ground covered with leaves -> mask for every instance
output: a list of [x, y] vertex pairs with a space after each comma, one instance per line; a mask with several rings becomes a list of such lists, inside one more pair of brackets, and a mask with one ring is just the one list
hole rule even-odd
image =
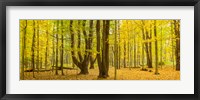
[[[173, 67], [169, 66], [164, 66], [161, 68], [159, 68], [159, 75], [155, 75], [155, 68], [147, 68], [147, 71], [142, 71], [141, 68], [122, 68], [117, 70], [117, 72], [116, 79], [119, 80], [180, 80], [180, 71], [175, 71], [175, 69]], [[36, 72], [35, 73], [35, 78], [33, 78], [33, 72], [25, 72], [24, 75], [24, 80], [114, 80], [115, 72], [115, 71], [114, 67], [110, 67], [109, 72], [109, 77], [106, 79], [98, 79], [98, 72], [99, 74], [98, 68], [93, 69], [89, 69], [89, 74], [87, 75], [76, 75], [78, 74], [80, 70], [78, 69], [64, 69], [64, 75], [61, 75], [61, 71], [59, 71], [59, 75], [55, 75], [55, 71]]]

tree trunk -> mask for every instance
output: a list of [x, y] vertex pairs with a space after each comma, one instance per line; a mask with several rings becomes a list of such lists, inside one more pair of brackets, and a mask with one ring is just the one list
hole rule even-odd
[[35, 73], [34, 75], [35, 67], [35, 61], [34, 57], [35, 57], [34, 53], [35, 43], [35, 32], [36, 34], [35, 27], [36, 29], [35, 25], [35, 21], [33, 21], [33, 28], [34, 26], [33, 31], [32, 45], [31, 52], [32, 50], [32, 62], [33, 74], [33, 78], [35, 78]]
[[99, 71], [99, 76], [97, 77], [101, 78], [102, 76], [102, 61], [100, 51], [101, 53], [100, 49], [101, 43], [100, 45], [101, 40], [99, 39], [101, 39], [100, 34], [100, 29], [101, 23], [100, 25], [100, 20], [97, 20], [96, 25], [96, 34], [97, 40], [96, 38], [97, 43], [97, 47], [96, 48], [98, 53], [97, 54], [97, 60]]
[[175, 66], [174, 61], [174, 45], [173, 38], [174, 40], [173, 36], [174, 32], [173, 31], [173, 22], [171, 21], [170, 25], [171, 23], [171, 38], [172, 50], [172, 56], [171, 60], [173, 63], [173, 67], [174, 69], [174, 64]]
[[162, 40], [162, 26], [161, 28], [161, 41], [159, 42], [161, 42], [160, 55], [160, 64], [159, 64], [161, 67], [161, 69], [163, 64], [162, 57], [163, 57], [162, 54], [163, 49]]
[[178, 20], [174, 20], [174, 27], [176, 38], [176, 71], [180, 71], [180, 21]]
[[120, 38], [120, 21], [118, 19], [118, 23], [117, 27], [119, 36], [118, 49], [118, 64], [117, 69], [120, 69], [121, 61], [121, 50], [120, 41], [121, 43]]
[[154, 30], [155, 44], [155, 64], [156, 62], [155, 66], [156, 65], [155, 69], [155, 73], [156, 75], [159, 74], [158, 71], [158, 58], [157, 45], [157, 33], [156, 24], [156, 20], [154, 20]]
[[[150, 53], [151, 49], [150, 51], [151, 47], [150, 49], [149, 44], [148, 42], [145, 43], [145, 47], [147, 58], [147, 62], [148, 68], [152, 68], [152, 60], [150, 56], [151, 52]], [[148, 35], [149, 35], [149, 33], [146, 29], [146, 40], [149, 39], [150, 39]]]
[[126, 41], [124, 39], [124, 68], [126, 68]]
[[114, 79], [116, 80], [117, 76], [117, 72], [118, 62], [118, 46], [117, 33], [117, 24], [118, 24], [116, 20], [115, 21], [115, 37], [114, 50], [114, 65], [115, 71], [115, 75]]
[[[90, 35], [89, 33], [90, 37], [89, 39], [90, 45], [90, 50], [92, 50], [93, 36], [93, 20], [90, 20], [90, 26], [89, 24], [90, 30], [89, 31]], [[90, 59], [89, 57], [90, 63], [90, 69], [94, 69], [94, 64], [96, 60], [96, 57], [94, 60], [93, 55], [93, 54], [94, 53], [90, 52]]]
[[21, 74], [22, 76], [22, 80], [24, 80], [24, 69], [25, 61], [24, 57], [25, 59], [26, 46], [26, 32], [27, 24], [27, 20], [25, 20], [25, 26], [23, 30], [24, 30], [23, 40], [23, 44], [22, 55], [22, 70]]
[[48, 63], [47, 65], [48, 61], [47, 63], [48, 55], [48, 45], [49, 37], [48, 39], [49, 35], [48, 28], [48, 23], [47, 25], [46, 38], [47, 38], [46, 42], [46, 46], [45, 59], [45, 69], [47, 69], [47, 68]]
[[137, 64], [136, 59], [136, 34], [134, 34], [134, 67], [136, 67], [136, 62]]
[[90, 57], [90, 69], [94, 69], [94, 64], [96, 61], [97, 57], [94, 59], [91, 55]]
[[63, 29], [64, 25], [63, 24], [63, 19], [61, 22], [61, 31], [62, 29], [61, 33], [62, 31], [61, 40], [61, 60], [60, 64], [61, 62], [61, 67], [62, 75], [64, 75], [63, 68], [63, 57], [64, 49], [63, 51], [64, 47], [64, 43], [63, 38], [64, 40], [63, 36], [64, 32]]
[[37, 23], [37, 71], [39, 74], [39, 48], [40, 50], [39, 45], [39, 20]]
[[[103, 32], [102, 36], [103, 42], [102, 40], [103, 45], [102, 52], [102, 58], [105, 58], [101, 60], [100, 58], [100, 54], [97, 55], [98, 64], [99, 68], [99, 76], [97, 77], [101, 78], [105, 78], [109, 77], [108, 73], [109, 69], [109, 44], [108, 42], [110, 41], [108, 41], [110, 21], [108, 20], [103, 20]], [[96, 29], [97, 33], [96, 31], [97, 35], [97, 51], [100, 52], [100, 22], [99, 19], [97, 22]]]
[[[85, 75], [89, 74], [88, 70], [89, 58], [91, 53], [87, 50], [91, 50], [91, 43], [90, 41], [92, 37], [92, 35], [90, 32], [89, 35], [88, 37], [85, 29], [86, 27], [85, 22], [86, 24], [86, 20], [83, 20], [82, 27], [83, 32], [85, 40], [85, 45], [86, 43], [85, 48], [85, 54], [82, 62], [79, 62], [77, 58], [75, 56], [74, 48], [75, 44], [74, 35], [73, 26], [73, 22], [71, 19], [70, 23], [70, 27], [71, 41], [71, 47], [73, 50], [71, 51], [72, 57], [72, 59], [75, 65], [81, 70], [79, 74], [83, 74]], [[89, 40], [88, 38], [89, 36]]]
[[[143, 41], [141, 45], [142, 45], [142, 69], [144, 69], [145, 64], [144, 60], [145, 54], [144, 56], [145, 43]], [[145, 31], [143, 26], [142, 33], [142, 39], [145, 40], [145, 35], [144, 33]], [[142, 20], [143, 25], [144, 27], [144, 22]]]
[[59, 41], [58, 40], [58, 35], [59, 29], [58, 31], [59, 25], [59, 20], [57, 20], [57, 27], [56, 27], [57, 29], [56, 33], [57, 31], [56, 36], [56, 75], [58, 75], [58, 47], [59, 49], [58, 44]]
[[[54, 71], [55, 61], [55, 45], [54, 41], [55, 43], [54, 37], [53, 37], [52, 44], [53, 42], [53, 46], [52, 53], [53, 51], [52, 64], [52, 73]], [[53, 32], [53, 36], [55, 35], [55, 29], [56, 23], [54, 22]]]

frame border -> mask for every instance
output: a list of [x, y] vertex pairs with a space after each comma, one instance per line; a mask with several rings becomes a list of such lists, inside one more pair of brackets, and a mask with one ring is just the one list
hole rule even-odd
[[[200, 69], [198, 68], [200, 64], [199, 59], [200, 55], [198, 50], [200, 49], [199, 42], [200, 42], [198, 39], [200, 38], [199, 34], [200, 30], [200, 0], [109, 0], [111, 1], [105, 0], [47, 0], [0, 0], [0, 99], [3, 100], [35, 100], [33, 99], [44, 100], [71, 99], [75, 100], [88, 99], [92, 100], [95, 99], [113, 99], [122, 100], [120, 99], [130, 100], [134, 99], [139, 100], [172, 100], [170, 99], [179, 100], [197, 100], [199, 99], [200, 89], [199, 90], [200, 84], [200, 73]], [[194, 59], [194, 94], [119, 94], [66, 94], [6, 94], [6, 6], [194, 6], [194, 54], [195, 52]]]

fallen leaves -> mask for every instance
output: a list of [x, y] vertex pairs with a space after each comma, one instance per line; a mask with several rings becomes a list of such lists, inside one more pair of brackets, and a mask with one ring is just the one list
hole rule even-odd
[[[168, 66], [163, 66], [163, 69], [159, 68], [159, 75], [155, 75], [155, 69], [153, 68], [147, 70], [152, 70], [152, 72], [146, 71], [141, 71], [141, 69], [139, 68], [122, 68], [117, 70], [117, 80], [180, 80], [180, 71], [174, 71], [176, 70], [172, 68], [174, 67]], [[33, 72], [25, 72], [25, 74], [24, 79], [27, 80], [114, 80], [114, 74], [115, 70], [114, 67], [110, 67], [109, 72], [109, 77], [106, 79], [99, 79], [97, 78], [99, 73], [98, 72], [98, 68], [93, 69], [89, 69], [89, 74], [87, 75], [76, 75], [78, 74], [80, 70], [77, 69], [71, 70], [64, 69], [64, 75], [61, 75], [61, 71], [59, 71], [59, 75], [55, 75], [55, 70], [53, 73], [52, 71], [40, 72], [39, 73], [35, 72], [35, 77], [37, 78], [33, 78]]]

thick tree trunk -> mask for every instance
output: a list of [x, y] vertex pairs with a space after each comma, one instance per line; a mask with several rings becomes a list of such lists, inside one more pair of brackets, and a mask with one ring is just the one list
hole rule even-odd
[[[152, 60], [150, 55], [151, 55], [150, 49], [151, 49], [148, 42], [146, 42], [145, 45], [145, 49], [147, 57], [147, 62], [148, 68], [152, 68]], [[146, 29], [146, 39], [144, 40], [150, 39], [148, 35], [149, 35], [149, 33]]]
[[[108, 20], [103, 20], [103, 32], [102, 36], [103, 42], [102, 40], [103, 45], [102, 52], [102, 58], [105, 58], [101, 60], [100, 55], [99, 53], [97, 56], [98, 63], [99, 69], [99, 76], [97, 77], [101, 78], [105, 78], [109, 77], [108, 73], [109, 69], [109, 46], [108, 39], [109, 31], [110, 21]], [[96, 25], [97, 41], [97, 51], [100, 52], [100, 21], [98, 20]]]
[[174, 27], [176, 38], [176, 70], [179, 71], [180, 71], [180, 21], [178, 20], [174, 20]]
[[[92, 38], [92, 34], [90, 32], [88, 37], [85, 29], [86, 25], [86, 20], [83, 20], [82, 27], [83, 32], [85, 40], [85, 45], [86, 43], [85, 48], [85, 52], [84, 57], [82, 62], [79, 62], [77, 58], [75, 56], [74, 48], [75, 44], [75, 40], [73, 39], [75, 39], [73, 28], [73, 22], [71, 19], [70, 23], [70, 27], [71, 39], [71, 47], [73, 50], [71, 51], [73, 63], [81, 70], [79, 74], [83, 74], [86, 75], [90, 73], [88, 72], [89, 58], [91, 53], [87, 50], [90, 50], [91, 48], [91, 44], [90, 39]], [[77, 40], [80, 41], [80, 39]], [[79, 57], [81, 56], [80, 54]]]
[[101, 43], [100, 45], [101, 40], [99, 39], [101, 39], [100, 34], [100, 29], [101, 23], [100, 25], [100, 20], [97, 20], [96, 25], [96, 34], [97, 40], [96, 38], [97, 43], [97, 47], [96, 48], [98, 53], [97, 54], [97, 60], [99, 71], [99, 77], [98, 75], [99, 78], [102, 77], [102, 61], [100, 51], [101, 53], [100, 49]]
[[155, 73], [156, 75], [159, 74], [158, 71], [158, 54], [157, 49], [158, 51], [157, 46], [157, 33], [156, 24], [156, 20], [154, 20], [154, 30], [155, 44], [155, 64], [156, 62], [155, 66], [156, 65], [155, 69]]

